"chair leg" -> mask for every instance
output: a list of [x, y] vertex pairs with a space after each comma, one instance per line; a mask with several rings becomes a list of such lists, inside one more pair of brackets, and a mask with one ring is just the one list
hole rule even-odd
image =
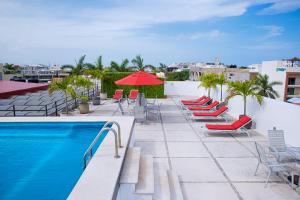
[[272, 173], [270, 169], [266, 180], [264, 188], [265, 187], [267, 187], [271, 174]]
[[258, 162], [254, 175], [255, 177], [257, 174], [257, 172], [259, 168], [260, 164], [260, 162]]

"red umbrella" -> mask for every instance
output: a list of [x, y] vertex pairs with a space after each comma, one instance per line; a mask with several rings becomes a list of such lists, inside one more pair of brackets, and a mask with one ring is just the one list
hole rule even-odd
[[115, 84], [118, 85], [130, 85], [137, 86], [154, 85], [160, 85], [164, 84], [164, 82], [156, 78], [158, 77], [156, 76], [143, 71], [137, 71], [139, 72], [135, 72], [119, 80], [115, 81]]
[[[155, 75], [150, 74], [143, 71], [137, 71], [127, 76], [122, 79], [115, 81], [115, 84], [118, 85], [125, 85], [138, 86], [157, 85], [161, 85], [165, 83], [157, 78]], [[141, 105], [141, 94], [139, 91], [139, 105]]]

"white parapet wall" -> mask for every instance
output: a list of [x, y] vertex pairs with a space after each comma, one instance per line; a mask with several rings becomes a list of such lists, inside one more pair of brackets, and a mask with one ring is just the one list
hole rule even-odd
[[[298, 126], [298, 122], [300, 126], [300, 106], [295, 105], [291, 104], [278, 100], [274, 100], [269, 98], [265, 98], [262, 107], [256, 101], [251, 98], [248, 98], [247, 107], [247, 114], [253, 118], [254, 122], [254, 128], [260, 133], [267, 135], [267, 131], [275, 127], [278, 129], [284, 130], [287, 143], [291, 145], [300, 147], [300, 129]], [[180, 82], [176, 81], [168, 82], [168, 80], [165, 84], [165, 95], [173, 96], [195, 96], [206, 95], [207, 91], [201, 87], [197, 88], [200, 84], [199, 82], [185, 81]], [[234, 117], [238, 118], [239, 114], [243, 114], [243, 101], [241, 97], [235, 97], [229, 101], [229, 114]], [[220, 87], [216, 90], [211, 92], [214, 99], [220, 99]], [[223, 96], [226, 96], [226, 88], [224, 88]]]

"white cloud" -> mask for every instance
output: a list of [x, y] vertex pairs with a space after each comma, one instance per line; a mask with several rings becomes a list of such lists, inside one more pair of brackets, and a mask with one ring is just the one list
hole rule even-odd
[[272, 3], [272, 5], [262, 10], [259, 14], [276, 14], [288, 12], [298, 10], [300, 7], [300, 1], [298, 0], [272, 0], [268, 1], [268, 0], [265, 2]]
[[219, 38], [225, 34], [218, 30], [211, 30], [213, 31], [205, 32], [196, 32], [185, 34], [181, 34], [177, 36], [177, 39], [182, 40], [187, 39], [192, 40], [209, 39], [215, 39]]
[[259, 44], [246, 47], [246, 49], [253, 50], [260, 50], [264, 51], [267, 50], [272, 51], [276, 51], [284, 49], [288, 49], [292, 48], [292, 45], [290, 43], [282, 42], [269, 42], [267, 43], [263, 43]]
[[266, 31], [266, 33], [264, 37], [263, 35], [263, 39], [267, 39], [277, 37], [283, 34], [284, 30], [284, 28], [280, 26], [271, 25], [268, 25], [264, 26], [260, 26], [259, 28], [265, 31]]
[[[219, 18], [237, 16], [243, 15], [249, 6], [264, 3], [274, 3], [270, 8], [275, 7], [279, 10], [283, 11], [292, 5], [283, 2], [292, 2], [297, 0], [188, 0], [130, 0], [126, 2], [118, 0], [111, 0], [109, 5], [99, 8], [68, 8], [58, 5], [42, 5], [43, 1], [38, 0], [32, 1], [40, 3], [31, 4], [29, 0], [0, 0], [0, 47], [0, 54], [3, 59], [10, 59], [17, 57], [27, 62], [29, 58], [28, 52], [32, 52], [32, 55], [36, 54], [36, 57], [42, 57], [50, 61], [56, 56], [64, 57], [61, 54], [62, 50], [66, 51], [65, 57], [75, 57], [74, 52], [79, 53], [89, 51], [106, 53], [112, 56], [124, 54], [134, 54], [140, 51], [151, 54], [154, 54], [160, 50], [165, 51], [172, 48], [172, 42], [166, 41], [159, 36], [151, 34], [151, 28], [157, 25], [169, 23], [203, 21], [215, 18]], [[218, 38], [222, 36], [221, 32], [217, 30], [213, 30], [209, 32], [199, 33], [189, 33], [185, 36], [190, 39], [211, 38]], [[270, 32], [273, 38], [276, 34], [276, 30]], [[297, 3], [293, 6], [299, 7]]]

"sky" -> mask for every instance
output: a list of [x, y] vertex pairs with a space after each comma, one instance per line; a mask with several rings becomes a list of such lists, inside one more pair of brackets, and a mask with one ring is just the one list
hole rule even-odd
[[0, 63], [33, 64], [74, 64], [82, 55], [86, 55], [86, 62], [94, 62], [99, 55], [103, 56], [104, 64], [108, 65], [112, 60], [120, 62], [125, 58], [131, 59], [140, 54], [144, 59], [145, 64], [151, 64], [156, 66], [160, 63], [170, 64], [176, 62], [213, 62], [215, 57], [219, 57], [222, 63], [243, 66], [269, 60], [273, 60], [289, 58], [296, 56], [300, 57], [300, 0], [146, 0], [0, 0]]

